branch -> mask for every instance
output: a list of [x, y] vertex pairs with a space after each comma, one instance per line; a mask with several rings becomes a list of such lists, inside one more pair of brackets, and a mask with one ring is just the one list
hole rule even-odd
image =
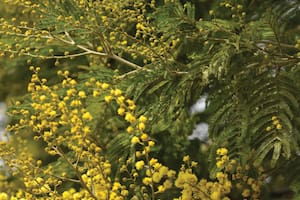
[[[277, 42], [272, 41], [268, 40], [261, 40], [256, 43], [263, 43], [275, 45], [279, 45], [279, 43]], [[293, 45], [282, 43], [280, 43], [280, 46], [283, 47], [287, 48], [296, 49], [296, 50], [299, 48], [297, 48]]]
[[92, 198], [96, 200], [98, 199], [95, 195], [85, 183], [82, 178], [81, 174], [78, 170], [65, 155], [63, 151], [57, 147], [53, 147], [54, 151], [55, 149], [56, 151], [67, 163], [75, 172], [77, 176], [78, 177], [81, 184], [87, 191], [92, 197]]
[[120, 57], [115, 54], [111, 53], [112, 54], [103, 53], [92, 50], [82, 45], [76, 44], [76, 43], [71, 37], [68, 32], [65, 32], [65, 34], [69, 40], [64, 39], [60, 37], [53, 35], [52, 34], [53, 38], [60, 40], [60, 41], [70, 45], [74, 45], [78, 48], [86, 52], [86, 54], [90, 54], [97, 55], [103, 57], [105, 57], [113, 59], [119, 62], [131, 67], [135, 69], [141, 69], [142, 67], [125, 59]]

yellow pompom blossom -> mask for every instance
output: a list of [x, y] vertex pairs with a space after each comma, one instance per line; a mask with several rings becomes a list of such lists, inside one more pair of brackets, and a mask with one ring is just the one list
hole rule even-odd
[[93, 92], [93, 96], [96, 97], [100, 95], [100, 91], [95, 89]]
[[221, 198], [221, 192], [219, 191], [213, 191], [210, 196], [211, 200], [220, 200]]
[[143, 160], [139, 161], [138, 160], [135, 164], [135, 166], [137, 170], [141, 170], [144, 166], [145, 164]]
[[104, 97], [106, 98], [104, 98], [107, 103], [110, 103], [112, 100], [113, 99], [112, 96], [108, 95], [106, 96]]
[[125, 120], [131, 123], [135, 122], [136, 119], [134, 115], [130, 112], [126, 112], [125, 116]]
[[78, 94], [79, 97], [82, 98], [86, 98], [86, 93], [83, 91], [79, 91]]
[[124, 109], [126, 108], [121, 107], [119, 109], [118, 107], [117, 113], [118, 111], [118, 115], [123, 116], [124, 115], [126, 110]]
[[141, 115], [139, 118], [139, 122], [144, 123], [148, 120], [147, 119], [144, 115]]
[[183, 157], [183, 162], [187, 163], [188, 162], [190, 161], [190, 157], [187, 155]]
[[129, 133], [133, 133], [134, 132], [134, 128], [131, 126], [130, 126], [125, 130]]
[[138, 137], [137, 136], [133, 136], [135, 137], [132, 137], [131, 142], [131, 144], [135, 144], [140, 143], [140, 141]]
[[[217, 154], [216, 161], [217, 168], [218, 170], [215, 175], [216, 179], [214, 181], [210, 181], [205, 179], [198, 179], [193, 172], [193, 167], [197, 166], [196, 164], [192, 165], [190, 164], [195, 161], [190, 160], [189, 156], [185, 156], [183, 159], [184, 162], [178, 175], [176, 178], [175, 185], [177, 188], [181, 188], [181, 195], [178, 199], [205, 199], [220, 200], [229, 200], [228, 196], [233, 188], [240, 190], [240, 194], [244, 197], [250, 197], [251, 194], [251, 199], [256, 199], [259, 197], [261, 184], [262, 180], [266, 177], [263, 175], [259, 175], [259, 180], [249, 177], [248, 173], [250, 165], [243, 167], [238, 164], [236, 160], [231, 160], [227, 155], [229, 151], [225, 148], [219, 148], [216, 153]], [[217, 164], [222, 161], [221, 167]], [[239, 184], [239, 187], [235, 186]], [[244, 184], [246, 181], [247, 185]]]
[[103, 83], [101, 86], [102, 89], [104, 90], [108, 89], [110, 85], [106, 83]]
[[272, 130], [272, 129], [270, 126], [266, 127], [265, 131], [266, 130], [268, 132]]
[[97, 49], [98, 52], [102, 52], [103, 51], [103, 47], [102, 46], [98, 46]]
[[119, 89], [114, 89], [116, 90], [112, 90], [111, 93], [112, 95], [117, 96], [121, 96], [122, 95], [122, 91]]
[[141, 122], [142, 123], [138, 123], [138, 128], [141, 132], [142, 131], [145, 129], [145, 124]]
[[147, 141], [149, 138], [148, 134], [144, 133], [140, 136], [140, 137], [142, 141]]
[[221, 148], [217, 149], [217, 155], [224, 156], [222, 155], [227, 155], [228, 151], [226, 148]]
[[149, 147], [153, 147], [155, 144], [155, 142], [150, 140], [149, 142], [148, 140], [148, 143]]
[[[12, 159], [11, 156], [16, 155], [8, 148], [7, 150], [3, 149], [9, 146], [8, 142], [1, 146], [1, 158], [8, 158], [7, 162], [14, 162], [13, 167], [22, 166], [22, 173], [24, 173], [24, 182], [25, 190], [31, 193], [25, 192], [21, 194], [17, 193], [18, 199], [34, 199], [33, 196], [38, 196], [45, 195], [55, 199], [106, 199], [109, 194], [109, 199], [126, 199], [129, 193], [125, 186], [116, 181], [110, 179], [111, 165], [101, 154], [101, 148], [91, 140], [90, 135], [93, 129], [86, 123], [93, 119], [92, 114], [84, 108], [85, 104], [79, 100], [88, 97], [91, 93], [81, 91], [77, 92], [77, 82], [68, 77], [68, 72], [61, 72], [60, 74], [65, 77], [62, 83], [65, 93], [56, 94], [56, 90], [45, 85], [47, 80], [40, 81], [36, 69], [30, 84], [30, 89], [32, 102], [30, 111], [22, 109], [14, 112], [26, 117], [19, 122], [29, 127], [37, 135], [33, 136], [38, 140], [42, 140], [47, 144], [45, 149], [48, 154], [62, 157], [75, 173], [80, 175], [76, 181], [74, 178], [75, 184], [79, 183], [85, 187], [78, 190], [73, 189], [59, 193], [53, 189], [60, 186], [66, 180], [74, 180], [66, 177], [67, 171], [61, 175], [57, 174], [52, 176], [55, 172], [53, 168], [37, 169], [41, 165], [40, 161], [35, 162], [28, 151], [25, 151], [17, 158]], [[18, 132], [21, 127], [17, 124], [8, 128], [12, 131]], [[80, 164], [80, 168], [76, 168], [71, 164], [73, 159]], [[74, 154], [66, 154], [65, 149], [71, 150]], [[6, 198], [6, 193], [2, 193], [0, 198]], [[41, 173], [47, 178], [41, 178]], [[20, 140], [21, 144], [26, 141]], [[12, 195], [10, 199], [15, 199]], [[6, 154], [9, 149], [10, 153]], [[60, 126], [64, 126], [63, 130]]]
[[243, 189], [242, 195], [245, 199], [246, 198], [250, 196], [250, 190], [249, 189], [245, 189], [244, 191]]
[[281, 124], [277, 124], [276, 127], [277, 130], [281, 130], [282, 129], [282, 125]]
[[93, 117], [92, 116], [89, 112], [85, 112], [82, 116], [83, 119], [88, 121], [92, 120]]
[[7, 194], [3, 192], [1, 193], [0, 194], [0, 200], [8, 200], [9, 198]]
[[268, 126], [267, 126], [265, 130], [268, 132], [272, 130], [272, 129], [275, 130], [280, 131], [283, 127], [281, 123], [280, 122], [280, 118], [279, 120], [277, 116], [273, 116], [271, 117], [272, 123], [272, 124]]
[[[158, 159], [152, 158], [151, 150], [155, 143], [150, 134], [145, 133], [147, 117], [143, 115], [136, 116], [139, 111], [134, 101], [126, 98], [126, 92], [114, 87], [114, 81], [124, 76], [114, 76], [115, 80], [106, 83], [95, 77], [85, 82], [85, 90], [71, 75], [71, 71], [59, 71], [58, 75], [64, 78], [57, 89], [46, 86], [47, 80], [39, 78], [38, 73], [41, 69], [31, 66], [30, 70], [35, 71], [27, 88], [30, 95], [30, 105], [20, 104], [26, 110], [17, 110], [15, 114], [21, 118], [17, 124], [8, 129], [17, 135], [24, 134], [23, 127], [34, 134], [33, 138], [42, 141], [48, 154], [55, 155], [53, 159], [59, 158], [57, 165], [61, 165], [63, 173], [59, 174], [53, 167], [46, 168], [40, 168], [34, 157], [27, 151], [21, 152], [18, 158], [11, 159], [16, 153], [5, 143], [1, 146], [1, 156], [16, 169], [15, 174], [20, 169], [20, 178], [24, 183], [25, 190], [12, 195], [0, 192], [0, 199], [30, 199], [81, 199], [85, 200], [100, 199], [120, 200], [125, 199], [164, 199], [156, 197], [157, 193], [163, 193], [172, 188], [180, 192], [180, 199], [218, 199], [227, 200], [227, 195], [237, 182], [241, 182], [242, 196], [256, 199], [259, 194], [263, 178], [253, 178], [248, 174], [249, 169], [243, 166], [239, 166], [239, 161], [231, 160], [226, 148], [217, 149], [216, 171], [216, 179], [212, 181], [204, 179], [199, 179], [192, 170], [198, 165], [187, 156], [182, 159], [185, 163], [176, 177], [176, 171], [172, 170], [160, 163]], [[101, 1], [89, 1], [80, 0], [71, 2], [72, 11], [51, 16], [58, 21], [48, 28], [39, 28], [34, 21], [30, 23], [22, 21], [18, 24], [18, 19], [5, 20], [1, 18], [1, 33], [5, 36], [13, 35], [12, 44], [3, 45], [2, 54], [12, 58], [17, 55], [24, 56], [31, 56], [42, 60], [50, 58], [60, 65], [59, 59], [72, 59], [80, 55], [86, 55], [93, 74], [92, 66], [101, 66], [109, 60], [114, 59], [127, 66], [123, 69], [127, 71], [127, 67], [132, 67], [136, 70], [151, 71], [151, 67], [142, 67], [123, 59], [122, 54], [134, 59], [139, 58], [145, 64], [150, 62], [157, 63], [163, 61], [173, 60], [173, 51], [177, 49], [180, 34], [176, 34], [171, 37], [163, 31], [158, 33], [151, 17], [147, 12], [151, 10], [155, 14], [157, 4], [172, 3], [173, 1], [165, 1], [159, 2], [154, 0], [118, 1], [105, 0]], [[98, 133], [92, 120], [102, 116], [102, 106], [116, 108], [114, 117], [123, 120], [125, 125], [121, 127], [115, 127], [115, 122], [109, 123], [108, 131], [111, 138], [115, 137], [120, 129], [128, 127], [126, 131], [130, 134], [127, 142], [131, 142], [131, 150], [122, 170], [127, 175], [122, 178], [112, 175], [112, 167], [100, 145], [108, 142], [93, 132]], [[47, 0], [40, 4], [35, 1], [18, 1], [12, 2], [22, 7], [21, 12], [40, 22], [48, 22], [49, 12]], [[99, 107], [99, 116], [94, 115], [94, 110], [87, 108], [93, 96], [97, 102], [107, 102]], [[278, 117], [272, 116], [273, 123], [267, 131], [275, 130], [279, 131], [285, 128]], [[225, 2], [224, 7], [237, 10], [232, 17], [239, 15], [245, 16], [242, 5], [236, 5]], [[62, 48], [63, 54], [56, 56], [56, 45], [61, 44], [69, 46], [77, 51]], [[93, 36], [92, 41], [85, 40], [81, 33]], [[64, 191], [60, 190], [69, 184], [77, 186]], [[39, 49], [44, 43], [51, 45], [50, 48]], [[21, 136], [19, 141], [22, 146], [26, 146]], [[210, 10], [209, 14], [215, 17], [216, 11]], [[135, 155], [139, 156], [143, 160], [135, 161]], [[140, 196], [129, 196], [138, 192]], [[132, 33], [128, 34], [126, 29], [131, 29]], [[78, 34], [72, 30], [80, 30]], [[75, 9], [76, 15], [71, 14]], [[210, 44], [207, 40], [204, 44]], [[100, 55], [100, 59], [94, 58]]]

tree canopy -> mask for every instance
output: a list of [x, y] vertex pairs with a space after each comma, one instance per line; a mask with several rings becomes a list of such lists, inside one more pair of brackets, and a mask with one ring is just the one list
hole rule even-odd
[[[299, 159], [300, 125], [300, 39], [299, 22], [300, 3], [296, 0], [270, 1], [242, 0], [209, 1], [203, 0], [38, 0], [0, 0], [1, 5], [0, 34], [0, 78], [1, 97], [9, 106], [10, 121], [7, 130], [10, 140], [1, 142], [0, 156], [5, 162], [2, 172], [0, 199], [170, 199], [206, 199], [217, 200], [240, 199], [270, 199], [274, 189], [284, 187], [293, 193], [293, 198], [297, 199], [300, 195]], [[208, 139], [204, 141], [187, 139], [198, 122], [209, 123]], [[190, 108], [202, 95], [207, 95], [206, 110], [201, 113], [191, 114]]]

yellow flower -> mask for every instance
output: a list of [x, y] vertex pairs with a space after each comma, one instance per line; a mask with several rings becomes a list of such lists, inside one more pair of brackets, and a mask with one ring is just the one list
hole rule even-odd
[[136, 144], [140, 142], [139, 138], [137, 136], [133, 136], [135, 137], [132, 137], [131, 142], [131, 144]]
[[154, 172], [152, 176], [153, 182], [157, 183], [161, 181], [162, 177], [162, 175], [158, 172]]
[[139, 151], [136, 151], [135, 153], [136, 157], [141, 157], [142, 155], [143, 154]]
[[126, 102], [127, 102], [129, 106], [135, 105], [134, 101], [129, 99], [127, 99]]
[[158, 160], [154, 158], [151, 158], [151, 160], [149, 162], [150, 165], [152, 166], [158, 162]]
[[63, 197], [63, 199], [68, 199], [72, 197], [72, 194], [68, 191], [64, 191], [62, 195]]
[[85, 112], [82, 116], [83, 119], [88, 121], [92, 120], [92, 117], [90, 113], [89, 112]]
[[41, 95], [40, 97], [40, 101], [45, 101], [46, 100], [46, 96], [45, 95]]
[[172, 183], [171, 181], [167, 179], [163, 184], [163, 186], [166, 188], [164, 189], [168, 189], [171, 188], [173, 184]]
[[7, 194], [3, 192], [1, 192], [0, 195], [0, 200], [8, 200], [9, 199]]
[[134, 131], [133, 127], [130, 126], [125, 130], [129, 133], [133, 133]]
[[169, 170], [167, 174], [168, 177], [171, 178], [175, 176], [176, 175], [176, 171], [172, 170]]
[[195, 167], [199, 164], [197, 162], [193, 161], [192, 160], [191, 165], [193, 167]]
[[70, 106], [74, 107], [79, 106], [83, 105], [82, 104], [80, 100], [76, 99], [74, 100], [72, 100], [70, 104]]
[[145, 133], [143, 133], [140, 137], [142, 141], [147, 141], [148, 139], [148, 135]]
[[141, 170], [144, 166], [145, 164], [143, 160], [137, 162], [136, 161], [135, 166], [137, 170]]
[[121, 45], [125, 45], [123, 46], [127, 45], [127, 41], [125, 40], [124, 39], [121, 43]]
[[211, 200], [220, 200], [221, 199], [221, 195], [219, 191], [216, 191], [212, 192], [210, 196]]
[[77, 84], [76, 80], [72, 79], [70, 82], [71, 85], [74, 86]]
[[144, 123], [148, 120], [147, 119], [144, 115], [141, 115], [139, 118], [139, 122]]
[[125, 97], [123, 96], [119, 96], [116, 101], [118, 101], [116, 102], [120, 105], [122, 105], [125, 99]]
[[126, 112], [125, 119], [127, 121], [131, 123], [135, 122], [136, 119], [132, 113], [128, 112]]
[[86, 135], [90, 133], [91, 131], [89, 127], [87, 126], [86, 125], [83, 129], [83, 133]]
[[225, 164], [224, 161], [218, 161], [216, 164], [217, 168], [220, 168], [218, 169], [223, 168], [224, 164]]
[[278, 124], [280, 124], [279, 120], [273, 120], [273, 124], [276, 126]]
[[51, 137], [53, 134], [53, 133], [49, 131], [45, 131], [44, 133], [44, 137], [47, 138]]
[[277, 124], [276, 127], [277, 130], [281, 130], [282, 129], [282, 125], [281, 124]]
[[109, 95], [104, 97], [105, 102], [109, 103], [112, 99], [112, 96]]
[[103, 83], [102, 86], [101, 86], [103, 90], [104, 90], [109, 88], [109, 84], [105, 83]]
[[250, 190], [248, 189], [244, 189], [242, 193], [242, 196], [245, 197], [249, 197], [250, 195]]
[[117, 113], [118, 111], [118, 115], [123, 116], [125, 113], [125, 108], [121, 107], [119, 109], [118, 107]]
[[51, 189], [49, 185], [48, 184], [44, 184], [40, 189], [41, 193], [47, 193], [51, 191]]
[[79, 91], [78, 94], [79, 97], [82, 98], [86, 98], [86, 95], [84, 91]]
[[141, 131], [143, 131], [145, 128], [145, 124], [143, 123], [139, 123], [138, 125], [138, 129]]
[[56, 116], [56, 111], [53, 110], [48, 113], [50, 117], [52, 117]]
[[98, 52], [102, 52], [103, 51], [103, 47], [102, 46], [98, 46], [97, 49]]
[[178, 188], [184, 188], [185, 183], [194, 184], [196, 184], [198, 180], [196, 176], [193, 174], [191, 174], [186, 172], [180, 171], [177, 178], [175, 182], [175, 186]]
[[155, 145], [155, 142], [153, 141], [149, 141], [148, 144], [151, 148], [152, 147]]
[[67, 90], [67, 96], [69, 96], [69, 97], [75, 94], [76, 90], [74, 88], [70, 88], [72, 89]]
[[267, 127], [266, 128], [265, 130], [268, 132], [271, 131], [272, 128], [269, 126]]
[[164, 192], [166, 188], [162, 185], [161, 185], [159, 186], [158, 187], [158, 193], [160, 193]]
[[159, 170], [160, 175], [163, 176], [167, 175], [168, 173], [168, 168], [165, 166], [161, 166], [161, 168]]
[[127, 196], [129, 194], [128, 190], [122, 190], [121, 193], [122, 196]]
[[148, 177], [146, 177], [143, 179], [143, 183], [146, 185], [150, 185], [152, 182], [152, 178]]
[[187, 155], [183, 157], [183, 161], [186, 162], [188, 162], [190, 159], [189, 155]]
[[98, 90], [94, 90], [93, 92], [93, 96], [96, 97], [100, 95], [100, 92]]
[[120, 96], [122, 93], [123, 92], [119, 89], [115, 89], [114, 92], [115, 97], [116, 96]]
[[128, 107], [130, 110], [135, 110], [136, 106], [137, 105], [132, 105]]
[[227, 155], [228, 151], [226, 148], [221, 148], [217, 149], [217, 153], [216, 151], [217, 155], [219, 155], [224, 156], [222, 155]]
[[225, 175], [224, 177], [224, 173], [220, 172], [217, 172], [216, 174], [216, 178], [220, 181], [224, 179]]

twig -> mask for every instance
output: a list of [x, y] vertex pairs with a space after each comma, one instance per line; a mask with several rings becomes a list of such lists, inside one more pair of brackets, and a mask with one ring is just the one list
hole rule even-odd
[[76, 43], [71, 37], [68, 32], [65, 32], [65, 34], [68, 38], [69, 40], [64, 39], [60, 37], [54, 36], [53, 34], [53, 38], [57, 39], [65, 43], [70, 45], [74, 45], [78, 48], [85, 51], [88, 54], [99, 55], [97, 56], [107, 57], [118, 61], [119, 62], [131, 67], [135, 69], [139, 69], [142, 68], [142, 67], [138, 65], [120, 57], [115, 54], [111, 53], [112, 54], [103, 53], [92, 50], [82, 45], [76, 44]]
[[92, 197], [93, 198], [96, 200], [98, 199], [95, 195], [90, 189], [84, 182], [82, 178], [81, 174], [75, 166], [74, 168], [74, 166], [70, 161], [65, 155], [61, 149], [58, 148], [60, 147], [53, 147], [54, 151], [55, 149], [56, 151], [67, 163], [75, 172], [77, 176], [78, 177], [81, 184], [87, 191]]

